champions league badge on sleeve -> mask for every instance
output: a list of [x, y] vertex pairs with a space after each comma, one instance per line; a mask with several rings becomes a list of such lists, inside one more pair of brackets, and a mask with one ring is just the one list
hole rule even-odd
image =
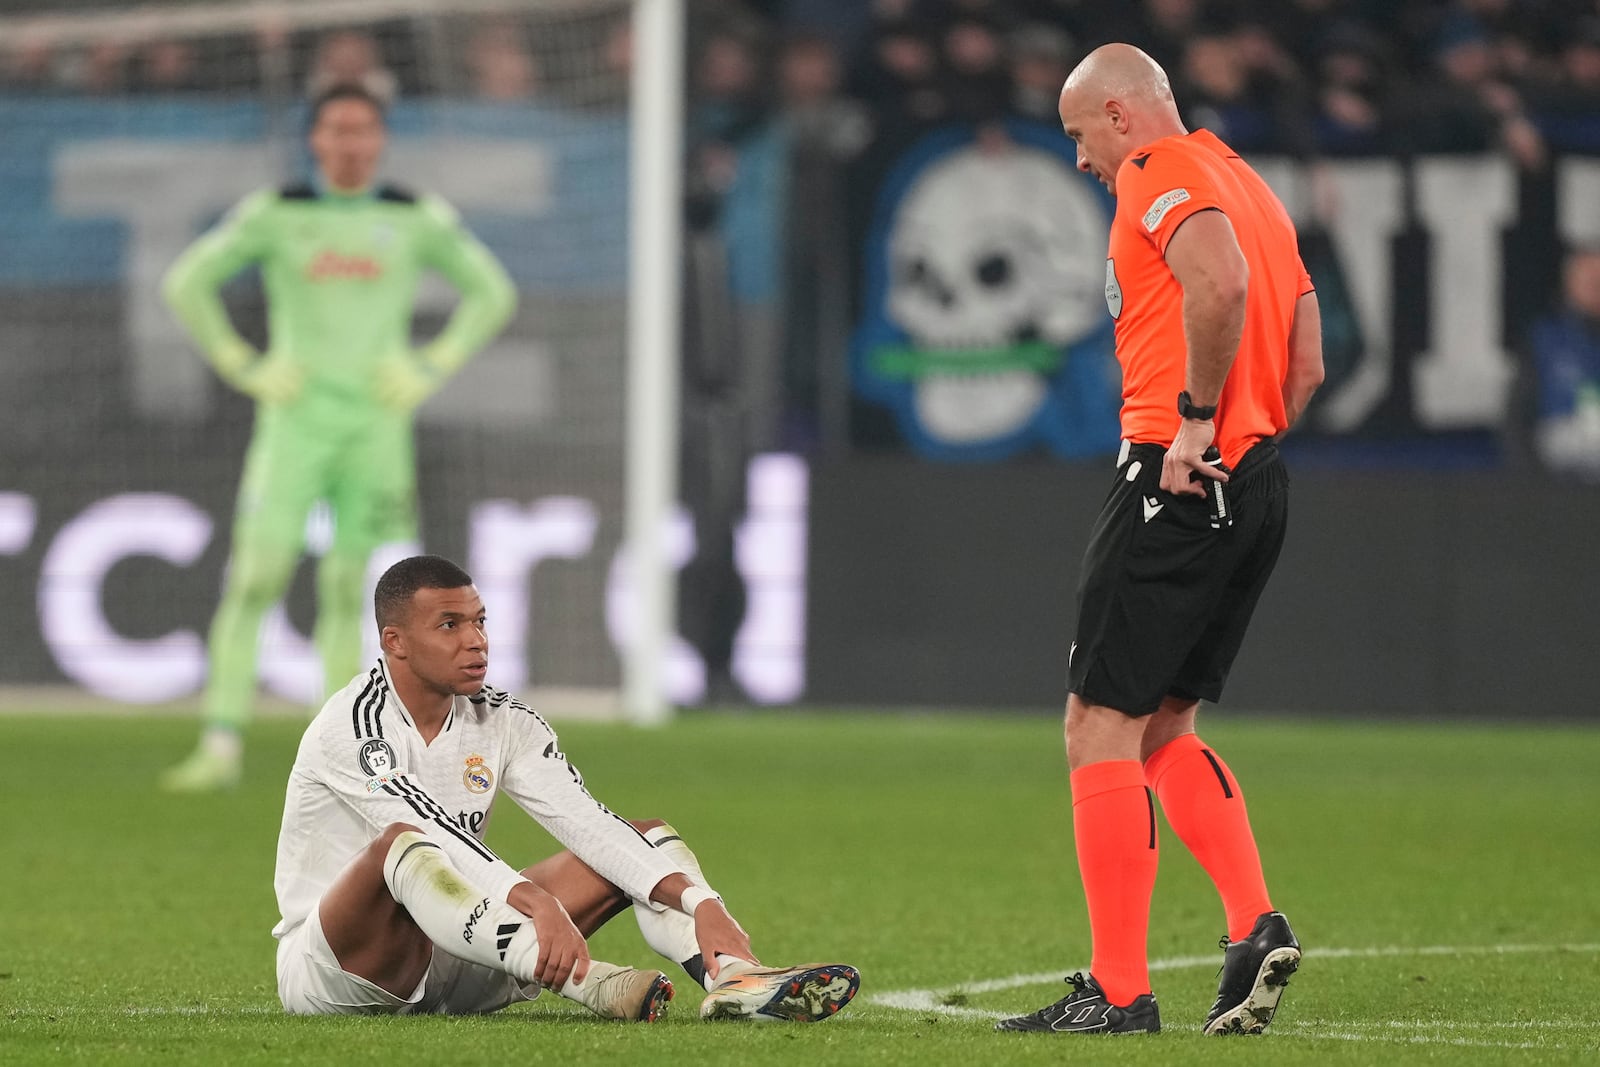
[[865, 250], [867, 291], [851, 350], [852, 378], [861, 397], [890, 408], [905, 439], [924, 457], [943, 460], [998, 460], [1037, 445], [1068, 458], [1111, 453], [1117, 446], [1121, 384], [1104, 297], [1104, 264], [1113, 202], [1096, 181], [1076, 171], [1073, 144], [1056, 129], [1015, 119], [980, 134], [970, 128], [949, 128], [929, 134], [904, 155], [882, 184]]

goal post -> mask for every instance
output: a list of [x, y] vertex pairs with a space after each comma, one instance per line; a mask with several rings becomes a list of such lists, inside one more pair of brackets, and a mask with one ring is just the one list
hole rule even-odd
[[635, 56], [631, 86], [630, 250], [629, 261], [627, 535], [631, 553], [638, 629], [624, 652], [624, 708], [629, 719], [644, 726], [667, 721], [673, 711], [666, 695], [665, 668], [669, 636], [675, 632], [675, 572], [668, 557], [666, 539], [677, 487], [682, 251], [682, 199], [685, 0], [633, 0]]

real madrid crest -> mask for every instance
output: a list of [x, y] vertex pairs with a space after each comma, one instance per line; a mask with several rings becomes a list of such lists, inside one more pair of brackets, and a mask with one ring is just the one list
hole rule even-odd
[[494, 777], [492, 771], [486, 764], [482, 756], [475, 755], [467, 756], [465, 769], [463, 775], [463, 784], [468, 791], [474, 794], [485, 794], [493, 787]]

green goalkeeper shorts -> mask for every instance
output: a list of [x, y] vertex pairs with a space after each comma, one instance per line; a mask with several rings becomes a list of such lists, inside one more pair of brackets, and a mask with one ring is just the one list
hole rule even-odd
[[410, 416], [387, 412], [354, 414], [345, 425], [332, 429], [324, 423], [313, 427], [293, 419], [281, 410], [258, 409], [258, 422], [246, 455], [233, 530], [234, 546], [298, 553], [304, 546], [307, 517], [316, 501], [327, 500], [334, 520], [333, 551], [364, 556], [380, 544], [417, 539], [415, 458]]

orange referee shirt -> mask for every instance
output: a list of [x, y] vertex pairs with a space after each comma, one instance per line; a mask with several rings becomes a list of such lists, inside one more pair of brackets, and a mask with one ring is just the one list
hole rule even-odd
[[1117, 206], [1110, 233], [1106, 280], [1107, 303], [1115, 322], [1115, 345], [1123, 376], [1122, 433], [1131, 442], [1170, 445], [1180, 425], [1175, 400], [1187, 383], [1182, 288], [1164, 261], [1165, 249], [1184, 220], [1200, 210], [1220, 210], [1229, 218], [1250, 271], [1243, 339], [1221, 394], [1216, 419], [1216, 442], [1225, 463], [1233, 466], [1254, 443], [1287, 428], [1281, 389], [1287, 375], [1289, 339], [1297, 297], [1313, 289], [1299, 254], [1295, 229], [1282, 203], [1253, 169], [1211, 132], [1201, 129], [1186, 135], [1163, 138], [1132, 153], [1116, 173]]

